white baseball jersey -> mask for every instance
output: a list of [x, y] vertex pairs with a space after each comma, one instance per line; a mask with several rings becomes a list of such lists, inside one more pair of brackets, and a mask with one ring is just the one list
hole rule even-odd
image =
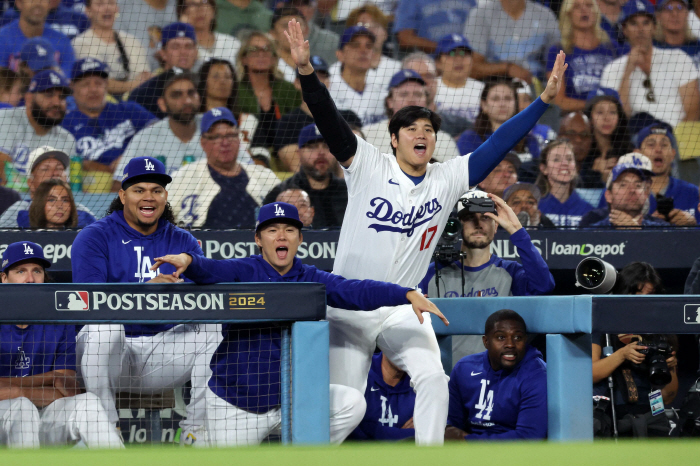
[[403, 173], [393, 155], [380, 153], [378, 149], [357, 137], [358, 147], [351, 165], [345, 172], [349, 200], [341, 231], [333, 272], [352, 279], [369, 279], [386, 281], [409, 287], [417, 286], [426, 273], [436, 245], [451, 211], [459, 198], [468, 190], [469, 178], [468, 170], [469, 154], [444, 163], [428, 165], [424, 180], [416, 185]]
[[[384, 100], [388, 92], [385, 84], [370, 79], [373, 75], [368, 72], [364, 91], [360, 93], [351, 88], [343, 78], [341, 74], [331, 75], [329, 91], [334, 102], [339, 110], [351, 110], [356, 113], [361, 120], [363, 125], [367, 125], [386, 118], [386, 112], [384, 108]], [[387, 82], [391, 77], [386, 78]]]

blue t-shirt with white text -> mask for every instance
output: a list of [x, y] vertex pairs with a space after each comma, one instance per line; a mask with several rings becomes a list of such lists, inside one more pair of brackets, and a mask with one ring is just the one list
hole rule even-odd
[[538, 206], [540, 211], [544, 214], [556, 225], [562, 227], [577, 227], [584, 215], [594, 208], [593, 206], [584, 200], [574, 191], [563, 204], [554, 196], [550, 194], [541, 199]]
[[[586, 50], [574, 47], [572, 53], [566, 55], [566, 62], [569, 66], [565, 75], [565, 89], [567, 97], [580, 100], [586, 100], [588, 93], [598, 87], [603, 70], [607, 64], [611, 62], [616, 56], [616, 52], [615, 47], [609, 44], [602, 44], [592, 50]], [[547, 62], [547, 72], [552, 70], [558, 53], [561, 49], [561, 44], [550, 48], [548, 53]]]

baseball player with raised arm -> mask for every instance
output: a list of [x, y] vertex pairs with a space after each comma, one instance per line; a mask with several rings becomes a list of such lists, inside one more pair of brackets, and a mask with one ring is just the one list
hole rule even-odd
[[[123, 448], [122, 440], [114, 425], [110, 423], [98, 397], [91, 393], [81, 393], [76, 380], [75, 325], [2, 324], [0, 328], [0, 444], [6, 444], [12, 447], [31, 447], [73, 444], [79, 441], [89, 448]], [[47, 277], [46, 269], [52, 264], [45, 259], [41, 246], [29, 241], [11, 243], [2, 254], [2, 269], [0, 276], [2, 283], [23, 284], [45, 283]]]
[[[140, 393], [157, 393], [192, 382], [192, 396], [187, 408], [187, 417], [181, 423], [181, 444], [203, 443], [206, 383], [210, 375], [209, 362], [221, 339], [221, 326], [214, 324], [199, 325], [145, 324], [102, 324], [85, 326], [78, 335], [78, 359], [87, 391], [99, 396], [111, 422], [117, 423], [118, 415], [115, 405], [115, 393], [121, 391]], [[168, 195], [165, 186], [172, 181], [163, 163], [152, 157], [135, 157], [124, 168], [122, 188], [110, 206], [109, 215], [85, 228], [77, 235], [72, 247], [73, 283], [172, 283], [184, 280], [173, 278], [174, 268], [166, 263], [152, 271], [153, 258], [185, 251], [195, 256], [203, 254], [198, 242], [190, 233], [175, 226], [173, 212], [167, 202]]]
[[[355, 136], [339, 114], [326, 88], [320, 83], [309, 60], [309, 43], [304, 40], [300, 24], [291, 20], [285, 33], [291, 45], [292, 58], [296, 62], [304, 98], [330, 150], [344, 169], [349, 200], [339, 239], [333, 272], [348, 278], [372, 279], [397, 283], [404, 286], [416, 286], [427, 271], [435, 246], [453, 207], [462, 194], [482, 180], [531, 129], [558, 93], [566, 66], [564, 52], [558, 55], [545, 91], [534, 103], [502, 125], [488, 140], [472, 153], [443, 163], [430, 164], [441, 121], [438, 115], [424, 107], [408, 106], [395, 113], [389, 123], [389, 135], [394, 154], [381, 154], [376, 148]], [[417, 445], [442, 444], [448, 408], [448, 390], [436, 338], [430, 322], [418, 324], [409, 306], [383, 308], [371, 313], [356, 313], [329, 307], [331, 382], [356, 388], [364, 392], [373, 351], [377, 345], [394, 364], [409, 375], [416, 391], [414, 422]]]
[[[439, 310], [418, 291], [397, 285], [369, 280], [351, 280], [304, 265], [295, 255], [303, 239], [301, 223], [296, 206], [283, 202], [275, 202], [261, 207], [256, 224], [255, 241], [262, 254], [242, 259], [215, 260], [187, 253], [156, 258], [155, 268], [167, 263], [176, 267], [175, 277], [187, 270], [187, 276], [196, 283], [207, 284], [221, 282], [313, 282], [326, 284], [327, 303], [339, 308], [355, 311], [404, 304], [415, 313], [412, 319], [423, 321], [422, 312], [434, 313], [445, 320]], [[224, 339], [214, 354], [211, 364], [212, 373], [207, 394], [207, 429], [211, 446], [255, 445], [280, 427], [280, 352], [281, 338], [279, 329], [253, 324], [225, 324], [223, 329]], [[354, 388], [331, 384], [330, 389], [330, 439], [332, 443], [341, 443], [362, 420], [366, 405], [363, 394]]]

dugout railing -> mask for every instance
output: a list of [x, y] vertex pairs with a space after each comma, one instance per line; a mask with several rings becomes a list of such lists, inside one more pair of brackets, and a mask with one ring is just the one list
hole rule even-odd
[[326, 313], [325, 285], [312, 283], [239, 284], [241, 283], [200, 286], [189, 284], [35, 284], [31, 286], [16, 284], [4, 284], [1, 289], [2, 308], [0, 324], [63, 324], [138, 323], [142, 324], [187, 323], [268, 323], [281, 326], [281, 408], [282, 420], [281, 437], [282, 443], [305, 444], [321, 444], [329, 442], [329, 400], [328, 323], [324, 321]]

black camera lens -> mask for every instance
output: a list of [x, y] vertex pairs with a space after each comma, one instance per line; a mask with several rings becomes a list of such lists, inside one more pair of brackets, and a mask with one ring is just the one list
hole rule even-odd
[[653, 387], [662, 387], [667, 385], [673, 380], [667, 365], [665, 355], [661, 354], [655, 354], [650, 358], [649, 365], [649, 381]]
[[450, 239], [455, 237], [460, 233], [461, 227], [460, 221], [454, 218], [449, 218], [447, 222], [443, 231], [443, 235], [442, 236], [446, 238], [450, 238]]
[[595, 288], [601, 284], [605, 277], [605, 267], [597, 261], [590, 260], [581, 263], [576, 271], [578, 280], [580, 284], [587, 288]]

